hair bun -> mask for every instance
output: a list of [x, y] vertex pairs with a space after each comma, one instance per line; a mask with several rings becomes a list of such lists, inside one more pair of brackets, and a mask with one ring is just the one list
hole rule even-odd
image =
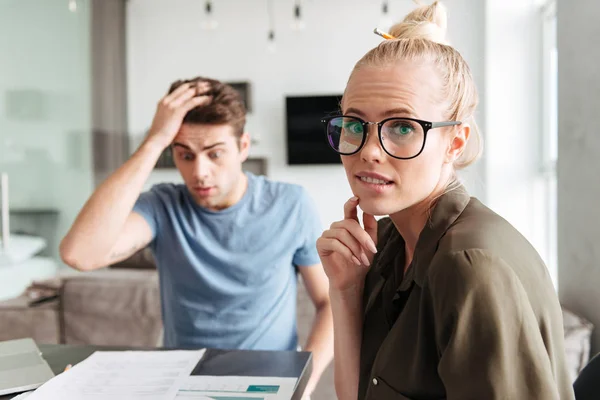
[[389, 29], [389, 34], [399, 39], [424, 39], [443, 44], [448, 44], [446, 39], [447, 25], [447, 13], [446, 8], [440, 1], [436, 1], [430, 5], [421, 6], [415, 9], [406, 16], [402, 22], [396, 24]]

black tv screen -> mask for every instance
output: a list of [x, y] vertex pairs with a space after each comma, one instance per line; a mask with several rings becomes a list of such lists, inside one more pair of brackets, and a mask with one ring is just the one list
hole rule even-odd
[[340, 164], [340, 156], [329, 146], [321, 119], [326, 116], [338, 112], [342, 95], [330, 95], [328, 96], [286, 96], [287, 151], [287, 161], [289, 165], [312, 164]]

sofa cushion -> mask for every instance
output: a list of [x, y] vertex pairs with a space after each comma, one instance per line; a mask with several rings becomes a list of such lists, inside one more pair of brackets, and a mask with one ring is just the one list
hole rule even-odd
[[150, 270], [118, 270], [107, 269], [83, 274], [63, 280], [62, 296], [64, 327], [64, 339], [66, 344], [81, 344], [152, 347], [156, 345], [162, 328], [157, 272]]
[[563, 307], [563, 321], [565, 340], [565, 347], [567, 367], [572, 382], [574, 382], [580, 372], [588, 362], [590, 357], [591, 337], [593, 328], [593, 324], [582, 317]]

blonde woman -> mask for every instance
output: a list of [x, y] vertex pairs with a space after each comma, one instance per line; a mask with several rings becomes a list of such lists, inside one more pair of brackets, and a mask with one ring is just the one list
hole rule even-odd
[[[456, 179], [456, 171], [477, 160], [481, 147], [478, 129], [473, 117], [479, 98], [468, 66], [459, 53], [445, 42], [446, 11], [438, 1], [431, 5], [417, 8], [389, 32], [392, 37], [370, 51], [357, 63], [349, 79], [341, 105], [343, 115], [323, 120], [331, 146], [340, 154], [354, 196], [344, 206], [344, 220], [335, 223], [318, 239], [317, 248], [329, 278], [335, 330], [335, 377], [337, 394], [341, 400], [384, 399], [531, 400], [574, 399], [565, 365], [561, 308], [544, 264], [530, 244], [512, 226], [470, 195]], [[362, 226], [358, 220], [357, 207], [363, 210]], [[373, 216], [390, 216], [377, 221]]]

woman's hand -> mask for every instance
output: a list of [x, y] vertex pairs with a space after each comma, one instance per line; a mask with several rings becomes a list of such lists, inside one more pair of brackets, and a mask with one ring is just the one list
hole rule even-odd
[[372, 214], [363, 213], [363, 220], [364, 230], [359, 223], [357, 209], [360, 201], [356, 196], [346, 202], [344, 206], [344, 219], [332, 224], [329, 230], [325, 231], [317, 241], [317, 249], [325, 271], [329, 278], [331, 289], [342, 291], [363, 284], [374, 255], [377, 251], [377, 222]]

